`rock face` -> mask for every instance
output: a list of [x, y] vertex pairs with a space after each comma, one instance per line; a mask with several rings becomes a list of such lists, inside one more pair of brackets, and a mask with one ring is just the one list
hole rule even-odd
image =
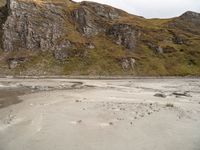
[[95, 13], [97, 15], [100, 17], [105, 18], [103, 19], [108, 19], [112, 20], [114, 19], [118, 19], [123, 13], [122, 11], [112, 7], [105, 5], [100, 4], [93, 2], [82, 2], [81, 5], [84, 6], [91, 8]]
[[2, 27], [3, 29], [3, 24], [4, 24], [7, 18], [8, 14], [8, 10], [6, 6], [4, 6], [0, 8], [0, 47], [3, 48], [3, 40], [2, 40], [4, 32], [3, 33]]
[[93, 20], [90, 11], [83, 7], [81, 7], [73, 11], [72, 15], [75, 21], [78, 25], [78, 31], [82, 32], [83, 34], [88, 36], [95, 35], [100, 31], [101, 31], [100, 27], [98, 27], [98, 23]]
[[182, 16], [181, 14], [180, 18], [181, 19], [185, 20], [190, 21], [199, 25], [200, 25], [200, 13], [192, 12], [193, 11], [189, 11], [185, 12]]
[[200, 13], [192, 12], [193, 11], [189, 11], [187, 12], [186, 12], [182, 15], [181, 16], [174, 19], [173, 19], [169, 25], [171, 28], [175, 28], [174, 27], [178, 29], [181, 29], [187, 32], [191, 32], [191, 33], [199, 35], [200, 33], [200, 27], [199, 29], [200, 23]]
[[74, 19], [78, 26], [78, 30], [84, 34], [84, 35], [89, 36], [97, 35], [100, 32], [105, 32], [108, 25], [108, 22], [119, 18], [124, 15], [124, 12], [115, 8], [109, 6], [96, 3], [92, 2], [82, 2], [79, 7], [72, 12], [72, 15]]
[[136, 29], [134, 29], [134, 27], [130, 25], [126, 24], [115, 24], [108, 30], [107, 34], [111, 36], [115, 40], [116, 44], [121, 45], [122, 45], [128, 49], [132, 49], [135, 48], [137, 42], [138, 34], [138, 30]]
[[63, 37], [65, 37], [67, 33], [67, 27], [65, 24], [66, 15], [66, 11], [62, 5], [50, 3], [42, 3], [40, 4], [36, 2], [32, 1], [12, 0], [8, 0], [9, 15], [4, 26], [4, 30], [3, 43], [5, 51], [10, 51], [23, 49], [34, 50], [43, 50], [41, 51], [50, 50], [63, 50], [69, 46], [69, 41], [64, 40]]

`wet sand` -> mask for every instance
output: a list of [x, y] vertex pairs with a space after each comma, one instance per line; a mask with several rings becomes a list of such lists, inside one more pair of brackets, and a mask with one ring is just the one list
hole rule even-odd
[[0, 150], [33, 150], [38, 149], [47, 150], [120, 150], [124, 149], [129, 150], [200, 150], [200, 79], [191, 78], [173, 79], [166, 78], [160, 79], [121, 79], [113, 80], [109, 79], [105, 80], [69, 79], [12, 79], [0, 78]]

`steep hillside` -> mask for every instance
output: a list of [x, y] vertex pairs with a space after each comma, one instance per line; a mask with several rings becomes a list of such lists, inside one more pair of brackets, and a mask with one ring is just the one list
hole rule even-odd
[[84, 2], [78, 3], [68, 0], [7, 0], [7, 5], [0, 8], [0, 24], [1, 22], [0, 42], [2, 49], [0, 53], [0, 74], [40, 75], [200, 75], [200, 14], [193, 12], [187, 12], [179, 17], [170, 19], [149, 19], [129, 14], [123, 11], [109, 6], [91, 2]]

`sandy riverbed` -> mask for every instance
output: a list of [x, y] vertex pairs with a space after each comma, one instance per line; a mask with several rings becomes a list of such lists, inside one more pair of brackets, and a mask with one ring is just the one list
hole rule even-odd
[[200, 150], [200, 79], [143, 79], [96, 80], [76, 79], [12, 79], [0, 78], [0, 150], [134, 150]]

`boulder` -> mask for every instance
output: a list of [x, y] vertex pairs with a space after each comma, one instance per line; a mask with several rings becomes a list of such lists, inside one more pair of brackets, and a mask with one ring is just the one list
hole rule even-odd
[[95, 47], [95, 45], [91, 43], [86, 43], [86, 47], [90, 49], [94, 49]]
[[157, 97], [166, 98], [167, 96], [165, 94], [161, 93], [157, 93], [153, 96]]
[[135, 68], [136, 60], [133, 58], [123, 58], [121, 61], [121, 63], [123, 70], [134, 69]]

